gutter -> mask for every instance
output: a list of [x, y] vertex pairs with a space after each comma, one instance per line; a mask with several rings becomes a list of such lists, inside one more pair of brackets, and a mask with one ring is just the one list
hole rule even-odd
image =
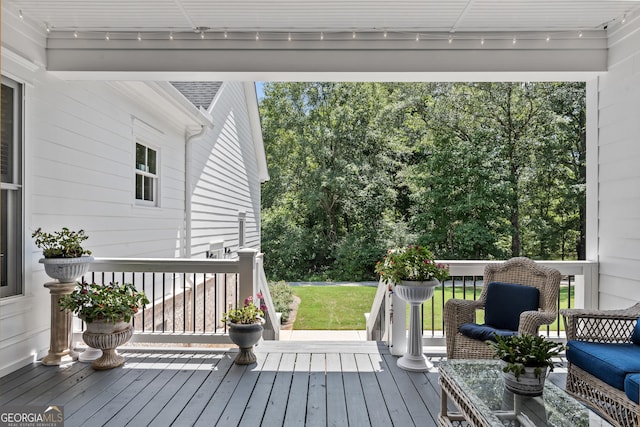
[[203, 136], [208, 128], [213, 128], [212, 124], [209, 126], [202, 125], [200, 130], [189, 135], [188, 132], [185, 139], [185, 175], [184, 184], [185, 182], [184, 207], [184, 242], [182, 246], [182, 258], [191, 258], [191, 246], [192, 224], [192, 177], [191, 173], [192, 155], [192, 140]]

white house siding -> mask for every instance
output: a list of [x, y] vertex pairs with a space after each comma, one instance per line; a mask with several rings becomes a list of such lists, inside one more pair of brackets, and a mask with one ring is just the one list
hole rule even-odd
[[238, 233], [239, 212], [246, 212], [245, 235], [245, 247], [260, 249], [260, 182], [243, 83], [233, 82], [224, 82], [218, 91], [209, 111], [213, 118], [214, 126], [203, 137], [194, 139], [192, 149], [192, 240], [191, 253], [192, 257], [204, 257], [209, 249], [209, 243], [215, 241], [224, 241], [224, 246], [232, 252], [228, 256], [234, 256], [239, 248]]
[[640, 18], [636, 17], [632, 22], [628, 21], [623, 27], [610, 34], [608, 72], [599, 79], [599, 130], [598, 139], [599, 177], [598, 230], [600, 271], [599, 304], [602, 309], [626, 307], [640, 300], [640, 166], [640, 91]]

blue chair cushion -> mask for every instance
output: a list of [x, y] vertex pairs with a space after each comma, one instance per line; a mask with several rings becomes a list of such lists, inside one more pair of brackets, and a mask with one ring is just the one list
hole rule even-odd
[[640, 373], [633, 373], [635, 374], [630, 374], [625, 377], [624, 386], [624, 391], [628, 398], [636, 403], [639, 403], [640, 378]]
[[630, 338], [633, 343], [637, 345], [640, 345], [640, 319], [638, 319], [635, 326], [632, 334]]
[[491, 341], [495, 341], [495, 335], [508, 336], [517, 335], [517, 331], [509, 330], [503, 330], [497, 329], [485, 324], [481, 325], [473, 323], [468, 323], [461, 325], [459, 329], [460, 333], [467, 337], [478, 340], [485, 341], [489, 340]]
[[492, 282], [488, 284], [485, 305], [485, 324], [500, 330], [518, 331], [520, 314], [525, 311], [538, 310], [539, 306], [539, 290], [535, 287], [499, 282]]
[[571, 340], [567, 342], [566, 357], [569, 362], [576, 365], [581, 369], [606, 383], [620, 390], [624, 390], [624, 385], [626, 376], [631, 373], [640, 373], [640, 346], [630, 343], [599, 343]]

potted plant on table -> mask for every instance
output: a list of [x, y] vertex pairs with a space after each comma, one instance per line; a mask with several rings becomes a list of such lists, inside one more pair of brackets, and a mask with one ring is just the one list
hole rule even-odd
[[49, 277], [56, 279], [60, 282], [65, 283], [69, 283], [74, 281], [86, 273], [93, 258], [90, 251], [82, 247], [82, 243], [89, 238], [83, 230], [73, 231], [64, 226], [61, 230], [51, 233], [45, 232], [40, 228], [33, 232], [31, 237], [35, 239], [35, 243], [43, 252], [44, 257], [38, 261], [44, 264], [45, 271]]
[[[256, 357], [253, 351], [253, 347], [259, 340], [262, 336], [264, 320], [264, 311], [266, 311], [266, 306], [261, 302], [260, 309], [256, 306], [251, 295], [244, 300], [243, 308], [231, 309], [224, 314], [222, 320], [229, 325], [229, 335], [231, 340], [238, 346], [240, 350], [234, 361], [237, 364], [246, 365], [256, 362]], [[257, 299], [262, 302], [262, 295], [258, 292]]]
[[73, 292], [60, 298], [59, 307], [70, 311], [86, 322], [87, 327], [83, 335], [83, 339], [90, 347], [103, 350], [102, 357], [93, 361], [92, 366], [96, 369], [110, 369], [124, 364], [124, 358], [116, 353], [115, 349], [129, 341], [133, 334], [132, 317], [140, 310], [150, 303], [144, 292], [137, 290], [131, 283], [111, 283], [107, 285], [89, 284], [85, 282], [78, 282]]
[[495, 357], [501, 360], [502, 370], [505, 381], [505, 387], [515, 393], [530, 396], [538, 396], [542, 394], [547, 373], [553, 371], [554, 365], [552, 358], [557, 356], [564, 349], [563, 345], [537, 335], [522, 334], [510, 336], [495, 336], [495, 341], [486, 341], [495, 351]]

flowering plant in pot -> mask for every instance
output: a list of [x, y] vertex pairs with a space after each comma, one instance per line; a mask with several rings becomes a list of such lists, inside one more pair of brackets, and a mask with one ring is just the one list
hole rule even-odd
[[243, 307], [228, 310], [222, 317], [222, 321], [229, 325], [229, 335], [234, 344], [238, 346], [240, 350], [234, 361], [237, 364], [251, 364], [256, 362], [256, 357], [253, 351], [253, 347], [259, 340], [262, 336], [264, 320], [263, 316], [267, 306], [262, 301], [263, 297], [261, 293], [257, 293], [257, 298], [260, 302], [260, 309], [255, 304], [252, 296], [247, 297], [244, 301]]
[[82, 242], [89, 239], [84, 230], [74, 231], [70, 230], [65, 226], [61, 230], [50, 233], [39, 228], [31, 234], [35, 241], [36, 246], [42, 250], [44, 257], [39, 262], [44, 264], [46, 273], [51, 277], [65, 283], [72, 282], [83, 275], [88, 271], [89, 265], [93, 260], [91, 255], [91, 251], [82, 247]]
[[495, 341], [487, 341], [494, 351], [495, 357], [501, 360], [502, 368], [504, 375], [506, 388], [515, 393], [533, 396], [542, 394], [547, 371], [552, 372], [555, 366], [552, 358], [558, 356], [564, 349], [563, 345], [547, 339], [542, 336], [523, 334], [521, 335], [503, 336], [495, 335]]
[[106, 285], [99, 285], [94, 283], [78, 282], [76, 287], [72, 293], [62, 296], [59, 301], [60, 308], [71, 311], [87, 323], [87, 327], [83, 334], [83, 339], [90, 348], [102, 350], [102, 356], [92, 362], [93, 368], [101, 370], [114, 368], [124, 364], [124, 358], [115, 351], [117, 347], [129, 341], [133, 335], [133, 328], [131, 324], [131, 319], [140, 309], [144, 309], [149, 302], [144, 292], [137, 290], [132, 284], [126, 283], [121, 284], [113, 283]]
[[394, 284], [398, 284], [403, 281], [420, 281], [445, 280], [449, 274], [449, 270], [448, 265], [435, 262], [433, 254], [429, 248], [425, 246], [413, 245], [388, 250], [382, 261], [376, 262], [375, 272], [378, 273], [383, 280]]
[[149, 304], [149, 300], [143, 291], [138, 291], [131, 283], [111, 283], [107, 285], [99, 285], [94, 283], [78, 282], [75, 290], [71, 293], [60, 298], [59, 304], [61, 308], [69, 310], [88, 323], [99, 320], [112, 323], [121, 322], [129, 323], [134, 315], [142, 308]]

